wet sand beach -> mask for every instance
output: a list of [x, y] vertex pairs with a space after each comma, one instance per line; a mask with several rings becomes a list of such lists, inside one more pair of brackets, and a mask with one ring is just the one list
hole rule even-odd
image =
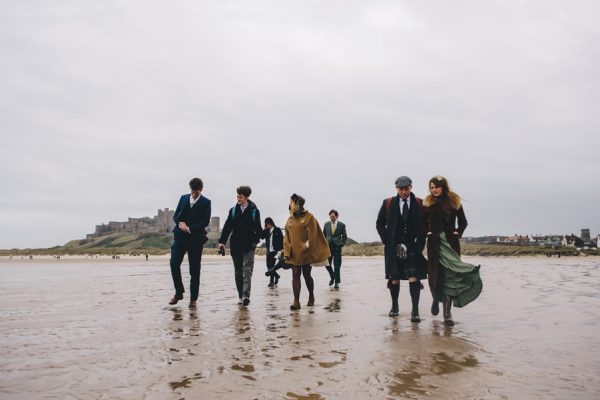
[[[410, 298], [406, 281], [401, 285], [399, 318], [388, 318], [390, 302], [383, 275], [383, 258], [345, 258], [340, 290], [330, 289], [326, 269], [314, 267], [316, 306], [306, 308], [307, 294], [303, 284], [301, 311], [288, 310], [292, 300], [290, 271], [284, 271], [278, 288], [268, 289], [263, 257], [256, 258], [250, 307], [238, 306], [230, 257], [204, 259], [197, 311], [187, 309], [188, 296], [175, 307], [167, 304], [173, 292], [167, 259], [135, 260], [0, 260], [0, 332], [1, 336], [0, 399], [382, 399], [407, 398], [458, 399], [600, 399], [600, 258], [466, 258], [470, 262], [482, 265], [483, 294], [472, 305], [452, 311], [457, 325], [446, 329], [440, 317], [429, 314], [431, 298], [427, 285], [421, 296], [421, 324], [409, 323]], [[190, 279], [183, 263], [184, 281]]]

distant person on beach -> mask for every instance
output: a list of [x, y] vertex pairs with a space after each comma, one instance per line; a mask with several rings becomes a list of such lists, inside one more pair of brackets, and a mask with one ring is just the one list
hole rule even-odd
[[230, 251], [234, 266], [235, 282], [238, 294], [239, 300], [238, 304], [246, 306], [250, 304], [251, 281], [252, 279], [256, 246], [262, 237], [263, 231], [261, 224], [260, 213], [255, 203], [248, 199], [252, 193], [250, 186], [241, 186], [237, 188], [237, 204], [230, 209], [219, 240], [219, 249], [224, 250], [227, 242], [230, 236]]
[[454, 325], [451, 313], [452, 303], [457, 307], [463, 307], [477, 298], [482, 290], [482, 282], [479, 275], [480, 267], [460, 261], [460, 239], [467, 226], [467, 222], [460, 197], [450, 189], [447, 179], [441, 176], [435, 176], [429, 180], [429, 188], [430, 194], [426, 196], [423, 202], [423, 206], [427, 236], [428, 273], [429, 285], [434, 300], [430, 311], [436, 316], [439, 312], [439, 301], [443, 302], [443, 316], [445, 325], [450, 326]]
[[[342, 247], [346, 244], [347, 238], [346, 227], [344, 223], [338, 220], [339, 214], [337, 210], [333, 209], [329, 213], [330, 221], [328, 221], [324, 224], [323, 231], [325, 237], [329, 245], [331, 256], [328, 260], [329, 265], [326, 267], [330, 275], [329, 287], [335, 283], [334, 289], [338, 289], [341, 281], [340, 273], [342, 262]], [[332, 269], [332, 260], [333, 264], [334, 269]]]
[[291, 310], [297, 310], [301, 308], [299, 300], [301, 288], [300, 276], [303, 275], [309, 294], [307, 306], [314, 306], [315, 301], [314, 292], [314, 281], [311, 275], [312, 266], [328, 266], [328, 259], [331, 255], [327, 241], [316, 219], [311, 213], [304, 209], [305, 199], [297, 194], [293, 194], [290, 199], [289, 209], [290, 215], [285, 225], [284, 248], [284, 255], [285, 263], [292, 266], [292, 284], [294, 299], [293, 303], [290, 307]]
[[379, 235], [384, 245], [385, 265], [385, 275], [392, 302], [392, 306], [388, 315], [392, 317], [397, 317], [399, 313], [399, 306], [398, 302], [401, 280], [408, 280], [412, 304], [411, 315], [411, 322], [417, 323], [421, 321], [418, 308], [422, 286], [420, 279], [426, 279], [426, 261], [422, 253], [425, 245], [425, 239], [423, 229], [422, 201], [412, 193], [412, 180], [406, 176], [402, 176], [396, 179], [395, 184], [397, 195], [384, 200], [381, 206], [377, 217], [376, 226]]
[[[272, 269], [276, 263], [276, 256], [279, 251], [283, 250], [283, 234], [281, 229], [277, 227], [271, 217], [267, 217], [265, 220], [265, 228], [263, 232], [263, 236], [265, 240], [266, 252], [266, 262], [267, 270]], [[280, 276], [275, 270], [270, 275], [269, 287], [273, 287], [277, 285], [280, 278]]]
[[208, 239], [206, 229], [209, 223], [211, 215], [211, 201], [202, 195], [203, 183], [200, 178], [193, 178], [189, 183], [191, 193], [182, 195], [175, 211], [173, 219], [176, 225], [173, 230], [174, 240], [171, 249], [170, 267], [175, 290], [175, 294], [168, 304], [174, 305], [183, 298], [184, 288], [180, 267], [186, 252], [188, 256], [190, 279], [190, 299], [189, 308], [195, 308], [199, 292], [201, 265], [201, 259], [204, 245]]

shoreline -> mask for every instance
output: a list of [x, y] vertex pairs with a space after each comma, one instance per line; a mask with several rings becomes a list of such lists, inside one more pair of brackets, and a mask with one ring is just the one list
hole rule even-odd
[[[150, 255], [147, 261], [143, 255], [138, 256], [134, 256], [127, 254], [122, 254], [116, 259], [111, 255], [86, 256], [78, 255], [62, 255], [57, 260], [56, 256], [40, 254], [30, 254], [32, 255], [13, 256], [12, 259], [8, 256], [0, 256], [0, 263], [26, 263], [51, 262], [55, 263], [82, 262], [87, 262], [91, 263], [98, 262], [111, 262], [113, 263], [137, 261], [144, 263], [152, 264], [158, 261], [168, 263], [171, 254], [155, 255]], [[522, 255], [491, 255], [487, 256], [477, 255], [464, 255], [460, 258], [469, 259], [477, 258], [479, 259], [492, 258], [496, 259], [523, 258], [540, 258], [559, 259], [564, 258], [568, 259], [583, 258], [600, 258], [600, 255], [590, 255], [586, 254], [576, 255], [564, 255], [559, 258], [555, 256], [549, 258], [545, 255], [541, 254], [526, 254]], [[222, 260], [226, 262], [231, 262], [231, 258], [229, 254], [222, 256], [215, 254], [203, 254], [203, 260], [217, 261]], [[345, 256], [342, 258], [346, 260], [375, 259], [384, 259], [384, 257], [379, 255], [370, 255], [366, 256]], [[254, 260], [259, 260], [264, 261], [265, 256], [257, 254]]]

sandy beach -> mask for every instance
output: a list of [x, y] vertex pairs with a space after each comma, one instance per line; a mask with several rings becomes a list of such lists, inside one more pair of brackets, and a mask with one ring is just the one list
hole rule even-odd
[[290, 271], [284, 271], [278, 288], [268, 289], [263, 257], [256, 260], [250, 307], [238, 307], [230, 257], [205, 257], [197, 311], [187, 309], [187, 298], [176, 306], [166, 305], [173, 292], [167, 257], [104, 259], [0, 259], [0, 332], [2, 336], [0, 367], [0, 398], [7, 399], [381, 399], [404, 398], [465, 399], [597, 399], [600, 395], [600, 258], [466, 258], [470, 262], [482, 264], [483, 294], [473, 304], [453, 312], [457, 326], [447, 328], [428, 312], [431, 298], [428, 288], [422, 292], [420, 325], [409, 322], [410, 299], [406, 282], [401, 286], [399, 319], [388, 318], [390, 302], [383, 277], [383, 258], [351, 258], [343, 262], [341, 290], [330, 289], [325, 268], [314, 268], [316, 306], [306, 307], [307, 294], [303, 288], [301, 311], [289, 311], [292, 296]]

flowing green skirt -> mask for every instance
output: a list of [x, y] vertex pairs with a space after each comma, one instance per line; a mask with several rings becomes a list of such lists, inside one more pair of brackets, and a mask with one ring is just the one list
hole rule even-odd
[[482, 283], [479, 272], [480, 266], [476, 266], [462, 261], [457, 253], [453, 250], [448, 242], [443, 231], [440, 235], [440, 264], [443, 268], [442, 274], [443, 278], [442, 283], [444, 295], [451, 297], [455, 306], [460, 308], [465, 306], [477, 298], [482, 290]]

